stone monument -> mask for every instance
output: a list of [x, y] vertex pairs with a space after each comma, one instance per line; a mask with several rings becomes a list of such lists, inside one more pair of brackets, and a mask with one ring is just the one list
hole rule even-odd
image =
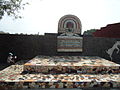
[[81, 28], [82, 28], [80, 20], [77, 16], [73, 15], [66, 15], [62, 17], [61, 18], [59, 21], [58, 25], [58, 29], [57, 44], [57, 51], [60, 52], [82, 52], [82, 42], [83, 38], [81, 36]]

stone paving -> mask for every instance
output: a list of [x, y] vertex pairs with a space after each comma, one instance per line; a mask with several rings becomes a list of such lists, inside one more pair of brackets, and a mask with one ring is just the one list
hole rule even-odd
[[[60, 74], [52, 73], [47, 74], [41, 73], [32, 73], [24, 72], [24, 65], [27, 65], [22, 62], [20, 64], [19, 62], [15, 64], [17, 65], [12, 65], [8, 67], [1, 71], [0, 72], [0, 90], [6, 89], [7, 90], [21, 88], [21, 89], [30, 88], [80, 88], [97, 87], [115, 87], [120, 88], [120, 73], [102, 74], [93, 74], [85, 73], [87, 74], [75, 73], [64, 73]], [[119, 64], [114, 64], [116, 63], [112, 62], [106, 60], [104, 61], [103, 59], [104, 63], [101, 65], [114, 66], [119, 66]], [[44, 56], [38, 56], [40, 57], [36, 57], [32, 60], [35, 60], [39, 58], [49, 58]], [[94, 61], [95, 58], [91, 57], [92, 58], [90, 59]], [[88, 60], [89, 62], [86, 62], [89, 64], [90, 61], [91, 60]], [[106, 64], [103, 64], [105, 63], [106, 61]], [[46, 63], [45, 63], [45, 64], [49, 65]], [[63, 66], [65, 65], [63, 64], [62, 64]], [[32, 61], [27, 61], [30, 62]], [[69, 61], [72, 62], [74, 61]], [[66, 60], [65, 62], [67, 62]], [[90, 57], [88, 58], [89, 59]]]

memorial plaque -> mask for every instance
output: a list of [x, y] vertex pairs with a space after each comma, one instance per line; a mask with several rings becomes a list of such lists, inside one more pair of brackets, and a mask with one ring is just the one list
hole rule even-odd
[[60, 52], [81, 52], [82, 50], [82, 37], [71, 37], [73, 38], [69, 37], [67, 37], [61, 38], [63, 37], [57, 37], [58, 40], [57, 45], [57, 51]]

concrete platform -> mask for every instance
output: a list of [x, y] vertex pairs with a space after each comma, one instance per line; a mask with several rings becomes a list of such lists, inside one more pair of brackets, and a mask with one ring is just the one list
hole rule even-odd
[[52, 74], [57, 73], [55, 74], [64, 73], [68, 73], [89, 74], [87, 73], [92, 74], [101, 74], [116, 73], [120, 73], [120, 65], [110, 61], [104, 59], [99, 57], [95, 57], [81, 56], [54, 56], [50, 57], [44, 56], [38, 56], [34, 58], [28, 62], [24, 64], [24, 71], [31, 73], [39, 73], [39, 72], [47, 74], [51, 73]]

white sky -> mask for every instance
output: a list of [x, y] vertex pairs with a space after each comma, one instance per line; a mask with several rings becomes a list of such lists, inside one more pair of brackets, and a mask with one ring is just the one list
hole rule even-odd
[[61, 17], [67, 14], [71, 14], [75, 15], [81, 20], [82, 26], [82, 31], [83, 33], [86, 29], [87, 30], [95, 28], [98, 29], [107, 25], [108, 24], [116, 23], [120, 22], [120, 0], [27, 0], [30, 1], [30, 5], [29, 5], [24, 8], [26, 9], [22, 11], [21, 14], [23, 17], [23, 19], [19, 19], [15, 20], [14, 21], [12, 17], [4, 17], [0, 22], [0, 31], [8, 32], [13, 33], [36, 34], [39, 32], [40, 34], [49, 33], [57, 33], [58, 27], [58, 22]]

